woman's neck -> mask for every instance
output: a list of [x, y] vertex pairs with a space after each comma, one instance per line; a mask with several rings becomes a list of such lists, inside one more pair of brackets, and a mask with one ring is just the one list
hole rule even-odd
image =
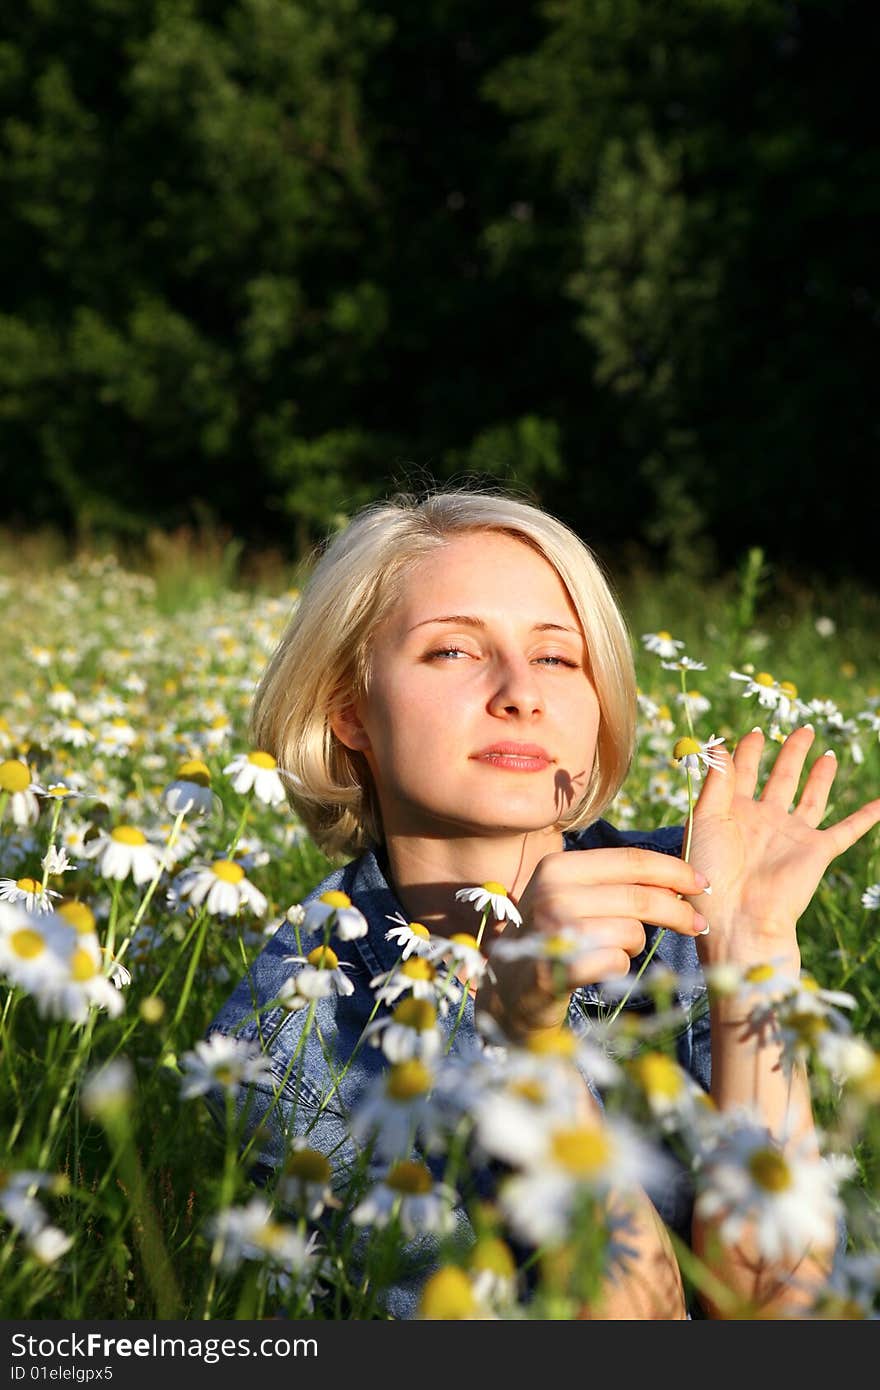
[[[419, 921], [435, 935], [450, 936], [456, 932], [476, 933], [480, 919], [472, 904], [457, 900], [454, 895], [459, 889], [495, 882], [502, 884], [515, 903], [525, 888], [538, 864], [548, 853], [561, 851], [564, 847], [562, 832], [556, 828], [541, 831], [523, 832], [509, 838], [474, 837], [458, 840], [390, 836], [385, 844], [391, 884], [409, 921]], [[488, 937], [501, 929], [489, 921], [484, 935]]]

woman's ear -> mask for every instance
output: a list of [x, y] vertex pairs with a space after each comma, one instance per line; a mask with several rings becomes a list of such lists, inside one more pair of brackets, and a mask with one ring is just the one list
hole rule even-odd
[[365, 751], [371, 747], [369, 738], [359, 716], [356, 705], [352, 703], [345, 706], [340, 710], [333, 712], [329, 717], [329, 724], [334, 734], [344, 746], [354, 751]]

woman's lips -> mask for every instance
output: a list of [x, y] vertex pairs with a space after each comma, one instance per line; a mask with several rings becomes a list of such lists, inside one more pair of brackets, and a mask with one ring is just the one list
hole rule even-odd
[[553, 761], [546, 751], [534, 745], [506, 745], [502, 744], [482, 751], [474, 756], [476, 760], [491, 766], [508, 770], [532, 772], [544, 770]]

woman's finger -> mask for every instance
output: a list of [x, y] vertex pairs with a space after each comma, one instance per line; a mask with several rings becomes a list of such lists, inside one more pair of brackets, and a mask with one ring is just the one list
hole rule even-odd
[[789, 734], [780, 749], [759, 799], [765, 804], [778, 806], [788, 811], [795, 799], [807, 752], [815, 737], [813, 729], [805, 725]]
[[700, 791], [695, 809], [695, 817], [722, 816], [729, 814], [735, 791], [735, 767], [732, 757], [726, 749], [716, 748], [712, 753], [720, 765], [708, 769]]
[[836, 756], [830, 750], [813, 762], [798, 804], [793, 814], [812, 828], [817, 828], [824, 817], [828, 801], [838, 766]]
[[844, 819], [823, 832], [833, 847], [832, 858], [844, 853], [874, 826], [880, 823], [880, 798], [868, 803]]
[[733, 755], [733, 761], [735, 772], [735, 795], [749, 799], [754, 799], [760, 762], [764, 746], [764, 734], [760, 728], [755, 728], [739, 740]]

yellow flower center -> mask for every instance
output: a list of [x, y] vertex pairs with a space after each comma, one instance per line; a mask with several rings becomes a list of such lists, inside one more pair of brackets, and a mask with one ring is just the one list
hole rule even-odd
[[122, 825], [116, 827], [111, 833], [111, 838], [116, 842], [130, 846], [141, 846], [147, 843], [146, 837], [140, 830], [128, 825]]
[[429, 981], [435, 978], [436, 970], [430, 962], [418, 957], [411, 957], [400, 966], [400, 974], [410, 979]]
[[34, 930], [27, 928], [22, 928], [13, 932], [9, 938], [13, 953], [23, 959], [33, 959], [44, 953], [47, 944], [41, 934]]
[[328, 946], [320, 945], [312, 950], [307, 957], [307, 963], [318, 969], [335, 970], [339, 965], [337, 954]]
[[30, 771], [24, 762], [14, 759], [9, 759], [0, 763], [0, 791], [6, 791], [12, 793], [20, 792], [26, 789], [31, 783]]
[[312, 1148], [304, 1148], [290, 1153], [284, 1165], [285, 1174], [303, 1182], [325, 1184], [329, 1182], [331, 1174], [330, 1163], [323, 1153]]
[[677, 740], [673, 748], [673, 759], [680, 760], [686, 756], [700, 753], [700, 745], [696, 740], [689, 736], [685, 736]]
[[277, 765], [275, 758], [271, 754], [261, 751], [255, 751], [248, 754], [248, 761], [258, 767], [265, 769], [274, 769]]
[[465, 1320], [471, 1317], [476, 1310], [476, 1304], [472, 1288], [467, 1275], [464, 1271], [451, 1265], [440, 1269], [425, 1282], [420, 1301], [419, 1311], [422, 1318], [430, 1320]]
[[660, 630], [655, 634], [657, 638], [663, 641], [668, 641], [672, 640], [671, 633], [665, 630]]
[[485, 1270], [504, 1278], [514, 1278], [516, 1267], [514, 1257], [508, 1245], [498, 1237], [485, 1236], [478, 1239], [471, 1253], [470, 1260], [470, 1268], [476, 1271]]
[[203, 760], [191, 759], [184, 761], [179, 765], [177, 775], [178, 780], [189, 781], [208, 788], [211, 782], [211, 772]]
[[415, 1059], [393, 1065], [389, 1070], [386, 1085], [386, 1092], [389, 1098], [398, 1101], [408, 1101], [425, 1094], [430, 1090], [433, 1079], [431, 1073], [425, 1064]]
[[20, 890], [28, 894], [36, 894], [41, 892], [41, 885], [38, 881], [31, 877], [23, 877], [17, 880], [16, 885]]
[[408, 925], [410, 932], [421, 939], [430, 939], [430, 932], [424, 925], [418, 922], [410, 922]]
[[782, 693], [783, 693], [790, 698], [796, 698], [798, 694], [798, 688], [792, 681], [781, 681], [779, 687]]
[[805, 974], [801, 976], [800, 985], [806, 992], [818, 992], [819, 986], [816, 980], [810, 975]]
[[413, 1029], [418, 1032], [430, 1031], [436, 1025], [437, 1013], [435, 1006], [428, 1000], [412, 998], [408, 998], [398, 1005], [395, 1009], [392, 1016], [394, 1022]]
[[507, 896], [507, 890], [504, 885], [496, 881], [487, 881], [481, 885], [483, 890], [494, 895], [498, 895]]
[[534, 1079], [523, 1079], [512, 1082], [509, 1089], [513, 1096], [534, 1105], [539, 1106], [544, 1103], [546, 1096], [546, 1091], [540, 1082]]
[[560, 934], [556, 935], [548, 935], [543, 938], [543, 947], [545, 952], [551, 956], [563, 956], [571, 947], [572, 943], [570, 939]]
[[[212, 718], [209, 727], [213, 729], [221, 729], [226, 727], [229, 721], [227, 715], [219, 715]], [[252, 755], [251, 761], [255, 760]]]
[[809, 1046], [815, 1045], [819, 1040], [822, 1034], [829, 1028], [826, 1019], [816, 1013], [805, 1011], [803, 1012], [794, 1012], [785, 1017], [785, 1025], [792, 1030], [801, 1042]]
[[320, 895], [319, 901], [334, 908], [347, 908], [352, 905], [350, 897], [346, 894], [337, 890], [330, 890]]
[[84, 903], [75, 900], [71, 900], [61, 904], [57, 910], [57, 915], [61, 916], [79, 934], [89, 934], [95, 931], [96, 919], [90, 908]]
[[574, 1034], [567, 1030], [560, 1029], [539, 1033], [534, 1033], [528, 1036], [525, 1045], [528, 1051], [541, 1055], [553, 1055], [563, 1057], [571, 1057], [575, 1054], [577, 1047], [577, 1041]]
[[774, 968], [768, 964], [762, 964], [751, 967], [745, 974], [745, 980], [750, 983], [762, 983], [772, 978], [774, 974]]
[[558, 1164], [577, 1177], [589, 1178], [599, 1173], [607, 1164], [611, 1155], [611, 1146], [605, 1133], [596, 1126], [579, 1126], [561, 1129], [553, 1135], [551, 1147], [553, 1155]]
[[212, 863], [212, 871], [217, 878], [224, 882], [232, 884], [240, 883], [245, 877], [244, 870], [241, 865], [233, 861], [222, 859]]
[[765, 1149], [754, 1152], [749, 1158], [748, 1169], [755, 1183], [768, 1192], [782, 1192], [792, 1185], [791, 1169], [783, 1156], [778, 1151], [771, 1149]]
[[646, 1094], [650, 1097], [673, 1099], [680, 1095], [684, 1088], [682, 1077], [679, 1067], [668, 1057], [659, 1053], [649, 1053], [635, 1060], [632, 1065], [632, 1070]]
[[453, 943], [475, 950], [480, 950], [475, 937], [467, 933], [455, 933], [448, 939]]
[[71, 959], [70, 968], [72, 978], [78, 982], [84, 982], [94, 977], [98, 972], [94, 960], [86, 950], [80, 948], [75, 951]]
[[433, 1185], [432, 1175], [425, 1165], [416, 1161], [402, 1160], [395, 1163], [385, 1179], [386, 1186], [404, 1195], [424, 1195], [431, 1192]]
[[657, 713], [659, 718], [667, 720], [671, 718], [671, 711], [669, 705], [664, 703], [659, 706]]
[[774, 677], [770, 673], [764, 672], [759, 672], [753, 677], [754, 683], [767, 687], [772, 687], [775, 683]]

